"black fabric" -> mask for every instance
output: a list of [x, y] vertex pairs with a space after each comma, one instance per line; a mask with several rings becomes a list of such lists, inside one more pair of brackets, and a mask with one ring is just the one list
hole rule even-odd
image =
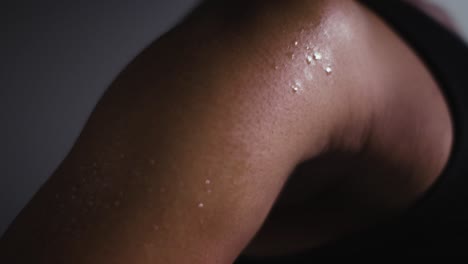
[[423, 61], [438, 83], [448, 102], [454, 125], [454, 141], [449, 160], [443, 172], [432, 187], [419, 201], [400, 217], [370, 230], [343, 239], [335, 243], [289, 256], [271, 258], [248, 258], [241, 255], [235, 263], [312, 263], [316, 256], [367, 255], [383, 257], [389, 255], [468, 255], [468, 163], [464, 162], [468, 155], [468, 48], [462, 39], [416, 8], [402, 1], [382, 0], [361, 0], [361, 2], [386, 21], [389, 26], [397, 32]]

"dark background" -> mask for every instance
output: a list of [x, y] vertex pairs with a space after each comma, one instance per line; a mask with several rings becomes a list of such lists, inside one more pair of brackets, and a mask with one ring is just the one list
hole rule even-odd
[[[115, 0], [111, 1], [93, 0], [80, 1], [56, 0], [0, 1], [0, 184], [0, 236], [4, 232], [10, 222], [55, 169], [70, 149], [96, 103], [104, 91], [125, 65], [152, 41], [175, 25], [199, 0]], [[432, 0], [445, 6], [458, 21], [461, 29], [468, 37], [468, 0]]]

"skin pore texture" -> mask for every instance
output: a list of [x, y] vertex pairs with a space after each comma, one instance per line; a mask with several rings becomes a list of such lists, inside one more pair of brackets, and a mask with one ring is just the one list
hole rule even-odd
[[120, 74], [100, 100], [73, 148], [52, 176], [20, 214], [0, 241], [0, 263], [232, 263], [239, 254], [264, 255], [287, 254], [306, 248], [315, 247], [397, 215], [425, 192], [441, 172], [449, 156], [452, 140], [452, 129], [448, 108], [439, 89], [427, 70], [411, 50], [372, 13], [354, 1], [248, 1], [206, 2], [181, 24], [148, 47]]

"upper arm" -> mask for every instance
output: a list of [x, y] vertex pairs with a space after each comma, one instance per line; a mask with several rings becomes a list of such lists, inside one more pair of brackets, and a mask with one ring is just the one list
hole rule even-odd
[[[329, 10], [330, 6], [322, 4], [308, 5], [301, 11], [295, 6], [283, 13], [277, 5], [255, 9], [255, 15], [245, 14], [248, 22], [223, 20], [208, 6], [148, 48], [122, 72], [100, 101], [71, 152], [51, 178], [17, 219], [5, 237], [11, 248], [18, 250], [21, 238], [30, 240], [23, 246], [48, 263], [64, 261], [71, 263], [120, 263], [154, 261], [169, 263], [222, 263], [231, 261], [238, 255], [262, 224], [289, 174], [300, 161], [318, 154], [327, 147], [335, 130], [348, 111], [349, 89], [353, 89], [348, 74], [342, 74], [347, 61], [342, 55], [335, 38], [350, 41], [340, 14]], [[321, 54], [321, 59], [309, 59], [315, 51]], [[335, 19], [339, 27], [329, 27], [330, 19]], [[327, 67], [332, 68], [332, 74], [325, 72]], [[287, 12], [296, 12], [293, 17]]]

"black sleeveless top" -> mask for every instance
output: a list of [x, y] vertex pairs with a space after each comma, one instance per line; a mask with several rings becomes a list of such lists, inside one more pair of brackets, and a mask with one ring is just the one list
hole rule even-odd
[[397, 32], [423, 61], [438, 83], [449, 105], [450, 111], [454, 125], [454, 142], [448, 162], [434, 185], [426, 192], [424, 196], [402, 215], [395, 219], [366, 231], [346, 237], [334, 243], [302, 252], [297, 254], [280, 257], [257, 258], [240, 256], [235, 263], [312, 263], [316, 256], [365, 255], [376, 255], [383, 256], [392, 254], [403, 255], [468, 255], [468, 163], [464, 162], [468, 155], [468, 48], [463, 40], [418, 9], [402, 1], [390, 0], [361, 0], [361, 2], [385, 20], [387, 24]]

